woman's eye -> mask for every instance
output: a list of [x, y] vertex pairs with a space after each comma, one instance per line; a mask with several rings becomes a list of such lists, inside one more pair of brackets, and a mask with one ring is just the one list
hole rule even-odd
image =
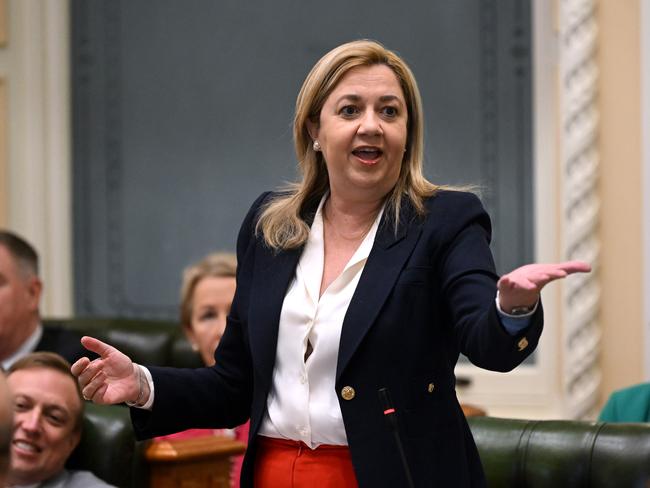
[[384, 107], [382, 111], [383, 111], [384, 115], [385, 115], [392, 118], [398, 115], [398, 111], [396, 107], [388, 106], [386, 107]]
[[213, 311], [208, 311], [204, 313], [199, 317], [199, 320], [204, 321], [211, 320], [217, 317], [217, 313]]
[[347, 105], [349, 106], [345, 106], [340, 110], [340, 114], [344, 116], [351, 116], [356, 115], [358, 111], [356, 107], [351, 105]]

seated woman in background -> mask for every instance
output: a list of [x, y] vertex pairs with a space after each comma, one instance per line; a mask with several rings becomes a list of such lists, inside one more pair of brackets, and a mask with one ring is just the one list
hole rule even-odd
[[[236, 284], [236, 256], [231, 253], [212, 253], [184, 270], [181, 291], [180, 323], [193, 349], [198, 352], [207, 367], [215, 364], [214, 353], [225, 330], [226, 320], [234, 296]], [[228, 431], [217, 429], [192, 429], [185, 431], [157, 438], [161, 439], [184, 439], [208, 435], [229, 435]], [[238, 488], [243, 454], [232, 459], [231, 485]], [[234, 437], [243, 443], [247, 443], [249, 424], [247, 423], [234, 429]]]
[[642, 383], [615, 391], [610, 396], [606, 404], [600, 414], [598, 420], [605, 422], [650, 422], [650, 383]]
[[230, 310], [236, 287], [236, 256], [231, 253], [213, 253], [185, 269], [181, 289], [181, 299], [180, 322], [186, 335], [194, 350], [199, 352], [203, 361], [206, 366], [212, 366], [215, 362], [214, 353], [224, 332], [226, 324], [226, 318]]

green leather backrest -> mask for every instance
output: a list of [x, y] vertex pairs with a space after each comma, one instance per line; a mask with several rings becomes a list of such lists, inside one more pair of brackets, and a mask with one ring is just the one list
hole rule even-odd
[[650, 482], [650, 424], [617, 424], [563, 420], [532, 421], [483, 417], [470, 417], [468, 421], [477, 445], [490, 487], [520, 487], [535, 488], [584, 487], [603, 488], [646, 487]]
[[[121, 488], [136, 488], [147, 486], [148, 473], [143, 453], [146, 442], [140, 443], [135, 440], [128, 408], [122, 405], [102, 406], [86, 402], [84, 417], [84, 428], [80, 444], [71, 456], [67, 464], [68, 468], [89, 470], [108, 482]], [[134, 319], [82, 317], [76, 318], [43, 320], [43, 326], [58, 325], [75, 330], [84, 335], [90, 335], [111, 344], [129, 356], [135, 362], [146, 365], [185, 367], [201, 367], [202, 363], [199, 355], [192, 350], [179, 325], [171, 322]]]
[[199, 355], [192, 350], [179, 325], [173, 322], [136, 319], [83, 317], [61, 319], [51, 319], [42, 321], [45, 327], [51, 324], [57, 324], [97, 338], [112, 345], [127, 355], [134, 361], [140, 364], [147, 365], [185, 367], [201, 367], [202, 363]]
[[144, 460], [144, 449], [147, 442], [136, 442], [130, 419], [129, 409], [121, 405], [112, 405], [106, 406], [86, 403], [85, 407], [83, 431], [80, 443], [70, 457], [66, 466], [71, 469], [79, 469], [92, 471], [96, 476], [120, 488], [142, 487], [146, 485], [146, 480], [148, 476], [146, 464]]

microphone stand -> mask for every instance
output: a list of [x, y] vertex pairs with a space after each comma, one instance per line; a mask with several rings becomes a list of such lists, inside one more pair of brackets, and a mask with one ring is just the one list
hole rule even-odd
[[400, 436], [398, 422], [397, 424], [396, 410], [392, 402], [388, 388], [383, 388], [377, 390], [384, 409], [383, 413], [393, 433], [400, 456], [403, 469], [406, 476], [409, 488], [415, 488], [415, 487]]

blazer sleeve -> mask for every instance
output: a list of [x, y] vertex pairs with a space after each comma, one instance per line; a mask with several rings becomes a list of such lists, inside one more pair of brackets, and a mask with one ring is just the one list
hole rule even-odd
[[441, 287], [448, 316], [458, 348], [474, 364], [483, 368], [498, 371], [509, 371], [518, 365], [535, 349], [542, 331], [543, 313], [541, 303], [531, 318], [530, 325], [513, 336], [508, 333], [501, 323], [495, 304], [497, 275], [490, 248], [491, 228], [490, 219], [476, 195], [458, 192], [446, 208], [445, 215], [440, 217], [442, 241], [443, 241], [441, 256], [437, 266], [440, 271]]
[[252, 364], [246, 329], [241, 319], [240, 296], [245, 293], [250, 283], [249, 271], [254, 265], [255, 225], [258, 213], [269, 193], [264, 193], [255, 201], [244, 220], [239, 233], [237, 244], [238, 269], [237, 274], [237, 287], [225, 331], [215, 354], [216, 364], [212, 367], [189, 369], [150, 367], [155, 391], [154, 403], [150, 411], [135, 408], [131, 408], [131, 415], [137, 439], [144, 439], [173, 433], [191, 428], [232, 428], [242, 424], [249, 418], [253, 384]]

